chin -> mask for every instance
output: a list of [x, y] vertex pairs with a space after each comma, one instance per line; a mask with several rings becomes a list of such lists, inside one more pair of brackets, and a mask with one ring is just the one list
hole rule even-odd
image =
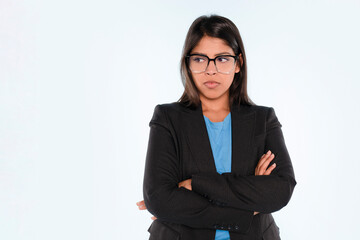
[[209, 99], [214, 99], [212, 100], [220, 98], [222, 95], [220, 94], [203, 94], [203, 97]]

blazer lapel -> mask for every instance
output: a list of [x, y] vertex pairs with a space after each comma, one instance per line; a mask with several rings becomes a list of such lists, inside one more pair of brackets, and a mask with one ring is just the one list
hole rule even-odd
[[214, 159], [208, 135], [204, 118], [201, 103], [199, 106], [192, 110], [187, 119], [185, 128], [187, 132], [186, 135], [188, 139], [189, 147], [191, 152], [194, 157], [196, 164], [200, 172], [216, 172], [216, 168]]
[[[243, 105], [238, 106], [234, 105], [230, 108], [231, 113], [232, 135], [232, 172], [242, 174], [246, 174], [251, 154], [251, 145], [250, 145], [253, 134], [255, 118], [255, 112], [250, 110], [249, 108]], [[185, 129], [189, 147], [199, 171], [204, 172], [216, 172], [216, 168], [213, 154], [211, 148], [211, 146], [204, 118], [201, 103], [197, 108], [191, 110], [185, 122]]]
[[231, 172], [236, 173], [241, 175], [245, 175], [248, 171], [249, 166], [251, 166], [250, 162], [251, 160], [252, 146], [251, 144], [254, 133], [255, 121], [255, 111], [251, 111], [249, 107], [242, 105], [238, 106], [233, 106], [231, 111], [232, 121], [232, 163]]

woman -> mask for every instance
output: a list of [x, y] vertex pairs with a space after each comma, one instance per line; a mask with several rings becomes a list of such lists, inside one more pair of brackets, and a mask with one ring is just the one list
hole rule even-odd
[[285, 143], [280, 124], [272, 107], [256, 106], [247, 95], [247, 68], [245, 52], [238, 29], [229, 19], [216, 15], [198, 17], [191, 26], [186, 37], [181, 63], [181, 74], [185, 88], [184, 92], [178, 102], [156, 105], [150, 124], [150, 132], [146, 160], [143, 189], [144, 200], [137, 203], [140, 209], [146, 209], [154, 215], [154, 220], [149, 229], [150, 239], [163, 240], [179, 239], [183, 240], [266, 239], [280, 239], [279, 229], [270, 213], [282, 209], [289, 201], [296, 183], [292, 165]]

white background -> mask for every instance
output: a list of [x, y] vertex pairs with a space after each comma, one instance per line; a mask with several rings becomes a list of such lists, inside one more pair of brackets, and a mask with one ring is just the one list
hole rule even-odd
[[249, 82], [249, 95], [256, 104], [274, 107], [282, 128], [298, 182], [291, 200], [287, 206], [274, 214], [282, 239], [353, 239], [358, 235], [359, 193], [359, 107], [360, 1], [249, 1], [184, 1], [124, 1], [112, 0], [94, 1], [76, 0], [48, 1], [0, 0], [0, 240], [147, 239], [151, 214], [137, 209], [136, 202], [142, 199], [142, 182], [149, 130], [149, 122], [156, 104], [177, 101], [183, 91], [179, 71], [179, 63], [185, 36], [190, 25], [199, 15], [215, 13], [230, 18], [238, 27], [243, 39], [248, 60]]

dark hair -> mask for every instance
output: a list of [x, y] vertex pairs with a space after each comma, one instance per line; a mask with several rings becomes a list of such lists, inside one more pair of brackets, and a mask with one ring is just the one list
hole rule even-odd
[[243, 62], [239, 73], [235, 73], [233, 82], [229, 89], [229, 100], [230, 106], [234, 104], [238, 105], [242, 104], [249, 105], [256, 105], [249, 97], [247, 93], [247, 63], [243, 43], [239, 31], [234, 23], [230, 20], [224, 17], [214, 14], [208, 16], [204, 15], [199, 17], [193, 22], [188, 31], [183, 49], [180, 67], [180, 71], [182, 82], [185, 88], [183, 93], [178, 102], [183, 103], [189, 107], [195, 107], [200, 104], [200, 100], [198, 91], [193, 80], [191, 72], [188, 66], [186, 57], [205, 35], [222, 39], [231, 47], [236, 55], [242, 54]]

